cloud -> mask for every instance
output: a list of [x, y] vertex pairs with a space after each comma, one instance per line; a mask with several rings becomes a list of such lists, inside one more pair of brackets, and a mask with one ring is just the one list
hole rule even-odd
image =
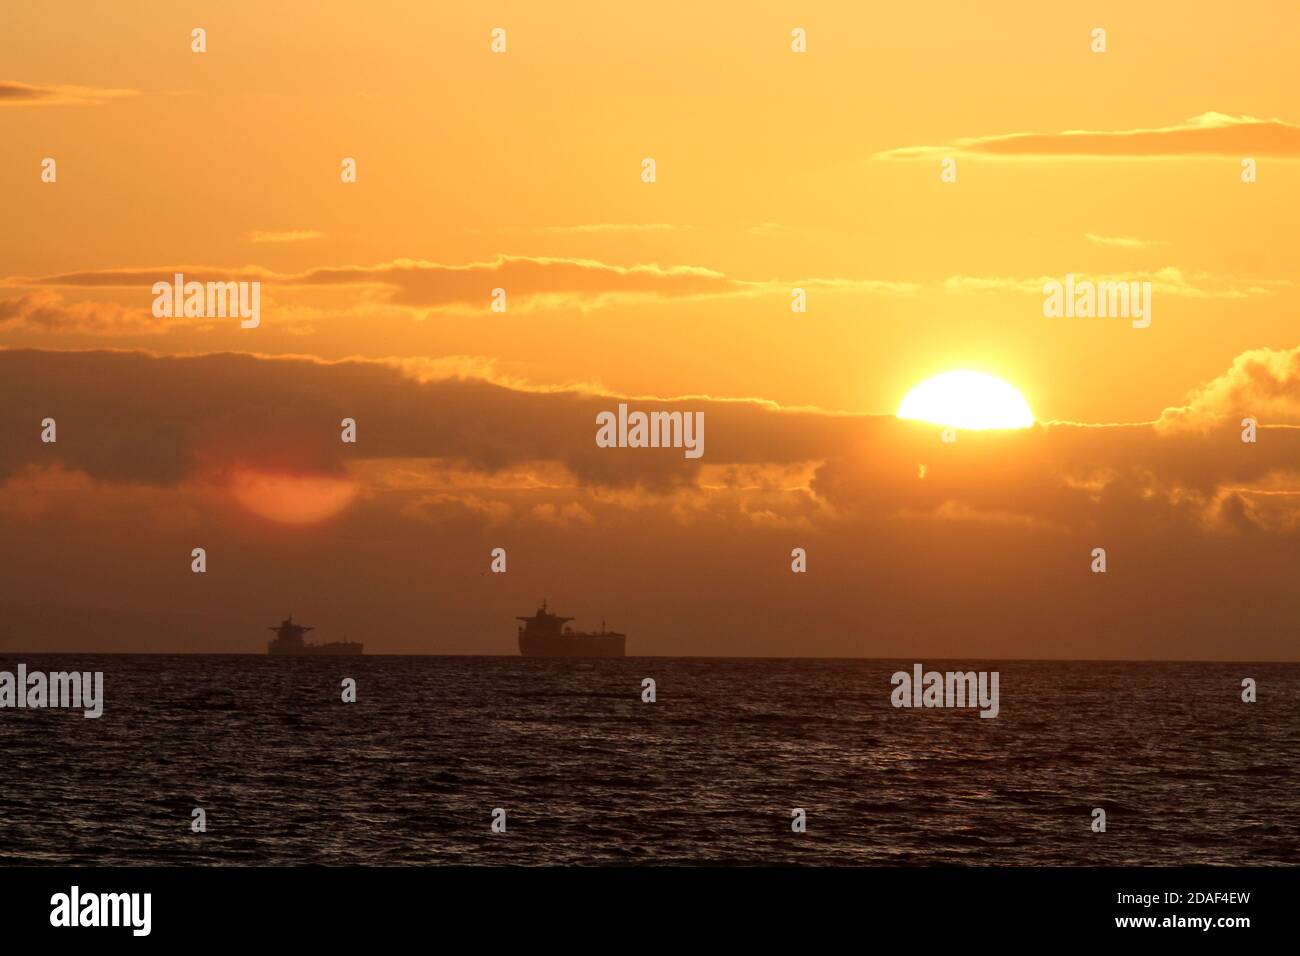
[[795, 287], [871, 294], [908, 295], [921, 288], [913, 283], [868, 279], [811, 277], [788, 280], [743, 280], [712, 269], [690, 265], [662, 266], [656, 263], [618, 266], [591, 259], [500, 255], [494, 259], [454, 265], [405, 258], [372, 266], [337, 266], [313, 268], [299, 273], [280, 273], [256, 266], [224, 267], [185, 265], [81, 271], [34, 277], [8, 276], [0, 284], [15, 287], [148, 287], [182, 273], [187, 281], [256, 281], [288, 287], [311, 288], [366, 287], [391, 304], [418, 309], [468, 309], [477, 311], [487, 307], [493, 288], [504, 288], [511, 306], [595, 308], [615, 302], [783, 294]]
[[1084, 237], [1090, 242], [1099, 246], [1130, 249], [1148, 248], [1159, 245], [1167, 245], [1164, 241], [1147, 240], [1131, 237], [1116, 237], [1087, 233]]
[[[1177, 267], [1169, 266], [1154, 271], [1094, 274], [1075, 272], [1076, 282], [1082, 279], [1111, 282], [1151, 282], [1153, 293], [1177, 297], [1200, 299], [1242, 299], [1254, 295], [1271, 295], [1274, 290], [1294, 285], [1290, 280], [1252, 278], [1239, 280], [1198, 271], [1189, 273]], [[1011, 293], [1043, 295], [1045, 283], [1063, 281], [1063, 275], [1030, 277], [985, 277], [956, 275], [944, 280], [944, 291], [956, 294], [979, 293]]]
[[425, 307], [467, 306], [481, 307], [490, 300], [492, 288], [504, 288], [510, 300], [602, 299], [609, 296], [679, 298], [745, 292], [746, 285], [708, 268], [693, 266], [662, 266], [654, 264], [616, 266], [589, 259], [513, 256], [504, 256], [456, 266], [419, 260], [400, 260], [369, 267], [326, 267], [313, 269], [287, 280], [305, 286], [366, 285], [384, 288], [390, 301], [401, 305]]
[[289, 231], [252, 231], [247, 234], [248, 241], [258, 244], [277, 243], [290, 243], [314, 240], [325, 238], [325, 233], [314, 230], [291, 230]]
[[0, 285], [13, 287], [116, 288], [143, 287], [148, 289], [157, 281], [171, 281], [176, 273], [182, 273], [187, 281], [232, 281], [245, 280], [276, 281], [282, 277], [269, 270], [252, 266], [226, 268], [213, 266], [188, 265], [125, 268], [77, 271], [36, 277], [9, 276], [0, 281]]
[[506, 502], [473, 494], [436, 493], [421, 496], [403, 506], [402, 512], [404, 516], [442, 528], [487, 526], [488, 527], [501, 527], [513, 517], [513, 508]]
[[98, 88], [68, 85], [37, 85], [8, 80], [0, 80], [0, 108], [7, 106], [96, 105], [112, 100], [140, 95], [138, 90]]
[[1300, 127], [1277, 119], [1269, 120], [1207, 112], [1170, 127], [1113, 131], [1072, 130], [1049, 134], [1021, 133], [959, 139], [946, 146], [923, 146], [903, 147], [876, 154], [877, 159], [912, 159], [961, 154], [992, 157], [1133, 158], [1202, 156], [1243, 157], [1267, 156], [1285, 158], [1300, 158]]
[[688, 230], [693, 226], [662, 223], [598, 223], [592, 224], [558, 225], [530, 227], [526, 231], [556, 234], [596, 234], [626, 232], [666, 232]]
[[1297, 494], [1289, 511], [1300, 511], [1300, 429], [1270, 429], [1256, 446], [1243, 444], [1234, 421], [1218, 419], [1201, 431], [1171, 431], [1154, 423], [1103, 427], [1053, 423], [1013, 432], [961, 432], [956, 442], [942, 448], [928, 427], [910, 435], [899, 426], [886, 442], [863, 452], [830, 458], [817, 468], [811, 491], [841, 512], [877, 521], [926, 516], [938, 521], [981, 519], [1000, 523], [1023, 522], [1045, 534], [1095, 532], [1103, 536], [1141, 529], [1155, 534], [1250, 533], [1293, 533], [1294, 519], [1236, 527], [1223, 523], [1222, 500], [1228, 491], [1248, 501], [1281, 488]]
[[[315, 322], [350, 314], [361, 320], [374, 316], [376, 307], [388, 307], [411, 319], [435, 312], [480, 314], [491, 303], [493, 289], [504, 289], [511, 310], [548, 309], [592, 310], [613, 305], [733, 297], [786, 296], [795, 288], [832, 294], [910, 297], [934, 286], [914, 282], [851, 278], [741, 279], [701, 266], [645, 264], [618, 266], [591, 259], [500, 255], [494, 259], [455, 265], [403, 258], [371, 266], [325, 266], [298, 272], [279, 272], [259, 266], [172, 265], [75, 271], [35, 277], [15, 276], [0, 278], [0, 286], [21, 289], [134, 289], [151, 305], [153, 284], [182, 274], [187, 282], [255, 281], [280, 290], [276, 312], [284, 328], [301, 335], [314, 332]], [[1232, 278], [1168, 266], [1155, 270], [1097, 275], [1075, 272], [1077, 277], [1119, 282], [1149, 282], [1157, 295], [1199, 299], [1244, 299], [1295, 286], [1292, 280], [1248, 277]], [[80, 329], [104, 334], [159, 329], [134, 311], [131, 322], [122, 317], [121, 305], [82, 303], [75, 308], [82, 321], [76, 321], [72, 307], [23, 320], [25, 328]], [[1063, 276], [954, 276], [936, 286], [949, 294], [1016, 294], [1042, 296], [1044, 285]], [[358, 293], [353, 306], [321, 308], [300, 300], [315, 290], [353, 290]], [[1124, 246], [1142, 240], [1090, 238]], [[10, 319], [19, 307], [9, 300]]]
[[663, 266], [654, 263], [620, 267], [591, 259], [502, 255], [490, 260], [454, 266], [415, 260], [401, 260], [373, 267], [318, 268], [291, 280], [309, 286], [350, 285], [377, 285], [388, 290], [389, 301], [406, 306], [439, 308], [453, 305], [481, 309], [495, 287], [505, 289], [510, 300], [551, 307], [572, 306], [586, 309], [618, 301], [788, 294], [791, 288], [801, 286], [833, 290], [905, 295], [919, 288], [913, 284], [878, 280], [808, 278], [787, 281], [738, 279], [705, 267], [687, 265]]
[[551, 502], [544, 502], [535, 506], [529, 514], [537, 521], [559, 527], [586, 526], [594, 525], [596, 520], [589, 510], [575, 500], [561, 505]]
[[72, 303], [65, 302], [62, 294], [50, 289], [41, 289], [13, 299], [0, 300], [0, 330], [12, 331], [73, 332], [105, 335], [126, 333], [137, 334], [142, 332], [159, 333], [175, 325], [172, 321], [155, 319], [148, 308], [133, 309], [110, 303], [87, 301]]
[[[965, 433], [950, 447], [938, 441], [936, 428], [887, 416], [849, 415], [783, 407], [756, 399], [629, 397], [576, 389], [560, 391], [506, 386], [483, 378], [474, 363], [448, 362], [434, 378], [433, 369], [371, 360], [327, 361], [221, 353], [172, 357], [126, 351], [0, 350], [0, 476], [52, 462], [101, 480], [165, 485], [235, 468], [341, 474], [363, 459], [410, 463], [405, 472], [419, 475], [421, 462], [436, 460], [485, 476], [550, 464], [561, 469], [569, 485], [663, 495], [756, 496], [773, 515], [776, 501], [810, 494], [826, 516], [850, 513], [879, 520], [926, 513], [1016, 515], [1051, 526], [1083, 527], [1118, 508], [1130, 520], [1155, 514], [1192, 523], [1210, 519], [1223, 490], [1300, 491], [1300, 428], [1272, 428], [1281, 417], [1300, 422], [1300, 353], [1247, 352], [1224, 374], [1153, 424], [1095, 427], [1056, 422], [1017, 432]], [[634, 409], [705, 413], [705, 455], [699, 460], [685, 459], [680, 449], [603, 449], [595, 446], [596, 413], [616, 408], [621, 400]], [[1265, 437], [1254, 447], [1240, 443], [1238, 423], [1246, 408], [1260, 417]], [[32, 438], [32, 424], [48, 416], [59, 420], [60, 443], [48, 447]], [[355, 418], [362, 439], [356, 447], [340, 443], [336, 425], [345, 417]]]
[[1262, 426], [1284, 424], [1300, 427], [1300, 347], [1290, 350], [1256, 349], [1240, 354], [1225, 373], [1193, 391], [1183, 405], [1166, 408], [1157, 424], [1164, 431], [1203, 430], [1227, 420], [1231, 423], [1248, 416], [1255, 417]]
[[[674, 448], [646, 449], [642, 455], [596, 447], [596, 413], [615, 408], [620, 397], [580, 391], [524, 390], [473, 377], [473, 366], [449, 365], [456, 377], [418, 379], [408, 366], [361, 360], [333, 362], [224, 353], [164, 357], [137, 351], [74, 351], [0, 350], [0, 433], [16, 440], [0, 442], [0, 474], [54, 459], [104, 480], [170, 484], [203, 471], [238, 466], [337, 473], [358, 455], [338, 440], [337, 422], [354, 417], [365, 434], [365, 457], [385, 459], [449, 459], [488, 473], [531, 461], [557, 461], [582, 483], [614, 487], [668, 488], [692, 483], [699, 465]], [[628, 399], [640, 410], [705, 410], [708, 418], [707, 461], [762, 462], [817, 456], [852, 434], [851, 418], [782, 409], [769, 403], [695, 398]], [[65, 420], [70, 439], [53, 448], [22, 441], [32, 415]], [[76, 442], [76, 433], [97, 435], [93, 443]]]

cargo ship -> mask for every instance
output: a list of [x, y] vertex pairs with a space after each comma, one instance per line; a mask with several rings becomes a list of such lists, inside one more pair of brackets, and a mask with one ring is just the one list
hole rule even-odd
[[317, 644], [306, 644], [303, 638], [305, 633], [316, 628], [295, 624], [291, 615], [277, 627], [267, 628], [277, 633], [276, 637], [268, 642], [268, 654], [279, 656], [360, 655], [363, 651], [363, 643], [346, 641]]
[[558, 616], [549, 612], [545, 600], [536, 614], [528, 617], [519, 616], [515, 619], [524, 622], [517, 630], [521, 656], [544, 657], [625, 657], [626, 634], [605, 630], [603, 620], [600, 632], [574, 631], [563, 626], [575, 618]]

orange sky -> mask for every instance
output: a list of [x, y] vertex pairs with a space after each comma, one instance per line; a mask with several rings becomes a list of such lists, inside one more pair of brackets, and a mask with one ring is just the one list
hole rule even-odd
[[[335, 621], [378, 651], [510, 651], [510, 621], [543, 595], [642, 636], [641, 653], [906, 653], [915, 645], [957, 655], [1293, 657], [1300, 484], [1300, 277], [1295, 239], [1300, 197], [1300, 70], [1292, 49], [1300, 8], [1280, 0], [1238, 11], [1217, 3], [808, 4], [664, 3], [644, 11], [603, 3], [284, 3], [7, 5], [0, 13], [0, 193], [9, 228], [0, 233], [0, 340], [4, 547], [0, 603], [24, 608], [12, 640], [30, 647], [44, 607], [105, 612], [83, 645], [184, 648], [143, 614], [189, 615], [201, 649], [254, 649], [258, 628], [293, 608], [336, 637]], [[1045, 429], [942, 447], [932, 430], [883, 420], [914, 383], [956, 367], [994, 373], [1021, 389]], [[621, 395], [707, 410], [709, 443], [702, 461], [594, 448], [592, 416]], [[262, 324], [152, 317], [150, 286], [174, 274], [262, 281]], [[1043, 317], [1042, 283], [1070, 275], [1152, 282], [1153, 323]], [[289, 513], [333, 517], [281, 526], [248, 500], [296, 494], [278, 483], [284, 471], [308, 476]], [[1093, 576], [1066, 578], [1108, 534], [1120, 552], [1100, 597]], [[183, 557], [200, 537], [237, 556], [196, 581]], [[506, 582], [482, 578], [486, 547], [517, 540]], [[789, 574], [789, 549], [816, 541], [806, 581]], [[39, 445], [36, 424], [62, 406], [58, 448]], [[358, 417], [360, 443], [335, 448], [340, 415]], [[1258, 446], [1241, 444], [1235, 423], [1251, 414], [1264, 426]], [[433, 610], [459, 616], [445, 635], [419, 630]], [[1158, 625], [1187, 600], [1181, 637]], [[144, 578], [125, 572], [120, 549], [135, 550]], [[341, 158], [357, 159], [358, 182], [340, 182]], [[790, 312], [791, 288], [807, 289], [808, 312]], [[508, 312], [489, 311], [492, 288], [507, 289]], [[507, 30], [507, 53], [491, 53], [491, 28]], [[207, 29], [207, 53], [191, 53], [192, 28]], [[792, 28], [807, 29], [807, 53], [790, 51]], [[1090, 52], [1092, 28], [1106, 28], [1107, 52]], [[1258, 182], [1241, 182], [1242, 158], [1257, 160]], [[657, 182], [640, 181], [642, 158], [656, 160]], [[41, 182], [43, 158], [57, 160], [57, 182]], [[956, 159], [957, 182], [940, 181], [943, 158]]]

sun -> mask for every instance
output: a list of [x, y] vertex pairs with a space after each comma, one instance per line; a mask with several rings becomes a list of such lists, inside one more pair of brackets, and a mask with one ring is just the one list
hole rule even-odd
[[239, 468], [230, 475], [229, 490], [235, 500], [256, 515], [282, 524], [297, 525], [315, 524], [341, 513], [358, 495], [359, 488], [348, 478], [326, 474], [303, 474]]
[[930, 378], [912, 388], [902, 400], [896, 413], [897, 418], [921, 421], [970, 430], [1027, 428], [1034, 424], [1033, 414], [1024, 398], [1018, 390], [1000, 378], [980, 372], [958, 370], [943, 373]]

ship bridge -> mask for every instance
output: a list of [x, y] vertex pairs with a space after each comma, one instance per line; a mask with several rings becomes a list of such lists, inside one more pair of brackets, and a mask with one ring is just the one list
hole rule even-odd
[[516, 616], [517, 620], [524, 622], [524, 626], [519, 629], [521, 633], [545, 635], [562, 633], [562, 626], [576, 618], [559, 616], [549, 612], [545, 599], [535, 615], [531, 616]]

